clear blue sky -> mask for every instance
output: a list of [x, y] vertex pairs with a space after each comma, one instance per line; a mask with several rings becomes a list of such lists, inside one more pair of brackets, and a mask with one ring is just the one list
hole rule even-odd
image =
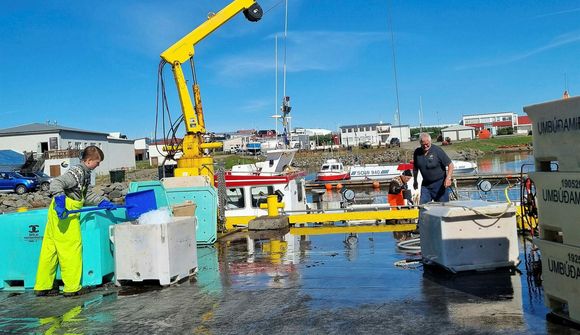
[[[381, 1], [289, 0], [289, 28], [287, 44], [287, 93], [292, 98], [292, 126], [335, 129], [341, 125], [382, 121], [394, 123], [396, 100], [391, 41], [388, 19], [390, 9], [395, 39], [401, 123], [418, 125], [419, 97], [423, 100], [424, 123], [455, 123], [465, 114], [507, 111], [522, 113], [522, 106], [560, 98], [565, 87], [565, 73], [571, 95], [578, 95], [580, 85], [580, 3], [573, 1]], [[217, 11], [230, 2], [221, 0], [157, 1], [5, 1], [0, 12], [0, 128], [51, 120], [65, 126], [101, 131], [120, 131], [132, 138], [151, 136], [155, 123], [155, 100], [159, 54], [204, 21], [209, 11]], [[279, 95], [275, 102], [274, 36], [284, 31], [284, 4], [276, 0], [265, 0], [260, 3], [266, 12], [261, 22], [249, 23], [241, 14], [197, 45], [195, 58], [202, 95], [206, 124], [210, 132], [255, 128], [275, 128], [271, 117], [282, 96], [282, 39], [279, 40], [280, 58]], [[175, 91], [169, 66], [165, 71], [169, 91]], [[180, 115], [179, 104], [172, 93], [172, 113]]]

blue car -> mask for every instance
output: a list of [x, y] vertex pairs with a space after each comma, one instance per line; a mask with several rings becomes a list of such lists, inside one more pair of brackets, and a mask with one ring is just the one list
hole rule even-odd
[[0, 172], [0, 190], [9, 190], [13, 191], [18, 194], [22, 194], [36, 190], [38, 184], [36, 180], [32, 178], [28, 178], [23, 176], [16, 172]]

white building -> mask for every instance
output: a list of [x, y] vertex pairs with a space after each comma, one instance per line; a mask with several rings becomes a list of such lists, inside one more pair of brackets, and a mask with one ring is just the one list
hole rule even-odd
[[[164, 149], [166, 143], [162, 141], [158, 141], [150, 143], [148, 148], [150, 165], [152, 166], [171, 165], [176, 165], [178, 161], [170, 159], [166, 159], [167, 153]], [[178, 159], [182, 156], [182, 152], [178, 152], [175, 158]]]
[[140, 138], [135, 140], [134, 144], [135, 156], [135, 160], [138, 161], [142, 161], [149, 160], [149, 153], [148, 151], [151, 140], [148, 138]]
[[237, 149], [241, 150], [245, 150], [246, 148], [247, 143], [251, 142], [251, 135], [244, 135], [238, 134], [235, 136], [233, 136], [223, 141], [223, 151], [227, 153], [232, 153], [237, 151]]
[[475, 128], [468, 126], [456, 125], [454, 126], [448, 127], [441, 130], [443, 139], [449, 137], [452, 141], [465, 140], [471, 140], [475, 138]]
[[78, 156], [79, 151], [90, 145], [95, 145], [103, 150], [105, 157], [104, 161], [95, 170], [95, 174], [105, 174], [114, 169], [127, 168], [135, 168], [134, 141], [119, 137], [111, 136], [107, 133], [71, 128], [53, 124], [34, 123], [10, 128], [0, 129], [0, 149], [6, 149], [21, 152], [34, 152], [39, 159], [54, 165], [45, 164], [44, 169], [49, 175], [57, 176], [62, 172], [58, 165], [69, 165], [64, 161], [59, 164], [52, 164], [57, 160], [73, 158], [71, 154]]
[[373, 146], [378, 146], [386, 144], [394, 137], [399, 138], [401, 142], [406, 142], [410, 141], [410, 128], [408, 125], [394, 126], [388, 123], [387, 124], [379, 123], [372, 123], [370, 124], [364, 124], [341, 126], [340, 129], [340, 137], [342, 146], [356, 146], [360, 144], [367, 143]]
[[318, 136], [316, 135], [321, 136], [328, 135], [332, 133], [332, 131], [330, 130], [319, 128], [303, 128], [297, 127], [290, 133], [294, 134], [299, 135]]
[[475, 127], [477, 131], [484, 129], [486, 129], [490, 131], [492, 135], [497, 135], [497, 131], [502, 128], [510, 128], [515, 129], [517, 122], [517, 114], [512, 112], [502, 112], [498, 113], [491, 113], [483, 114], [467, 115], [463, 116], [461, 124], [467, 126]]
[[402, 142], [409, 142], [411, 137], [410, 132], [410, 126], [408, 125], [403, 125], [399, 126], [393, 125], [391, 127], [391, 133], [389, 137], [387, 139], [387, 143], [391, 143], [390, 142], [392, 138], [397, 138]]

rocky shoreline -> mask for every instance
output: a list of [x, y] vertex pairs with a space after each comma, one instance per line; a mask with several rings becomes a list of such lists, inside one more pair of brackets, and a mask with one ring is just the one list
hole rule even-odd
[[[354, 152], [342, 150], [337, 152], [300, 152], [296, 154], [293, 165], [300, 168], [318, 168], [328, 159], [339, 159], [344, 165], [367, 164], [377, 164], [392, 163], [411, 162], [414, 150], [404, 149], [373, 149], [375, 150], [360, 151]], [[444, 149], [452, 159], [471, 161], [475, 160], [480, 157], [484, 156], [485, 152], [475, 149], [466, 149], [458, 151], [452, 150], [446, 150], [447, 148], [443, 147]]]

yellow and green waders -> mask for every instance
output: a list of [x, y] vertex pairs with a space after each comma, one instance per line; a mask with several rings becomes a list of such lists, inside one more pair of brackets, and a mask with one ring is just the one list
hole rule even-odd
[[[39, 291], [52, 290], [57, 267], [60, 264], [62, 278], [64, 285], [64, 293], [70, 293], [76, 292], [81, 289], [82, 261], [82, 242], [80, 224], [80, 213], [69, 214], [65, 219], [60, 219], [54, 209], [55, 203], [54, 198], [49, 207], [46, 227], [43, 239], [34, 290]], [[78, 201], [67, 197], [65, 204], [66, 210], [76, 210], [83, 208], [84, 200]]]

